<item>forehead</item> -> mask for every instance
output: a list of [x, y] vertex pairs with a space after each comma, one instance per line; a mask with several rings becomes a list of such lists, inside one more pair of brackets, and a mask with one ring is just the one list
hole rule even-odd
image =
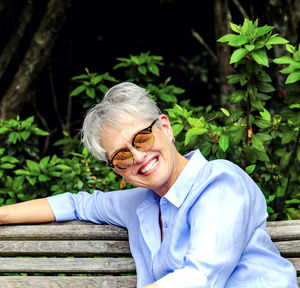
[[107, 156], [109, 157], [117, 150], [123, 147], [131, 144], [133, 136], [140, 131], [150, 125], [149, 121], [140, 118], [134, 117], [119, 117], [116, 122], [116, 126], [109, 124], [104, 124], [100, 131], [101, 139], [101, 145], [107, 152]]

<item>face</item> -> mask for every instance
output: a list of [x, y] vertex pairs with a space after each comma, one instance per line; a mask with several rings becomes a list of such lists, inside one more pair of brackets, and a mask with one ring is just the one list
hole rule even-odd
[[136, 134], [150, 125], [150, 122], [136, 118], [127, 119], [126, 121], [121, 121], [118, 123], [119, 127], [108, 126], [104, 126], [101, 136], [103, 148], [107, 151], [107, 157], [110, 160], [118, 149], [128, 147], [133, 156], [134, 161], [132, 167], [126, 170], [121, 170], [114, 168], [115, 172], [125, 178], [125, 180], [135, 186], [149, 188], [156, 192], [158, 195], [162, 196], [166, 193], [176, 180], [187, 162], [185, 158], [178, 153], [172, 141], [173, 137], [173, 131], [167, 116], [161, 114], [158, 120], [162, 127], [160, 128], [155, 125], [153, 126], [152, 130], [155, 140], [153, 146], [148, 150], [144, 151], [140, 151], [133, 147], [132, 146], [132, 139]]

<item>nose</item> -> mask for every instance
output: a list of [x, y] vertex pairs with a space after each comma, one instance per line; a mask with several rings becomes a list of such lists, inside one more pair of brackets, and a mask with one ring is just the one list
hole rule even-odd
[[134, 162], [134, 164], [138, 164], [144, 162], [144, 161], [146, 157], [146, 151], [140, 151], [133, 147], [130, 149], [133, 156]]

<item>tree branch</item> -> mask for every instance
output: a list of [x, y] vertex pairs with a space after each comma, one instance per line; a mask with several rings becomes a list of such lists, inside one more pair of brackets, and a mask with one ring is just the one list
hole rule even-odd
[[208, 52], [215, 62], [217, 62], [218, 59], [215, 53], [210, 49], [208, 45], [200, 35], [192, 28], [191, 30], [194, 37], [200, 44], [204, 46], [204, 47]]
[[24, 8], [23, 9], [18, 22], [16, 26], [18, 27], [15, 30], [12, 34], [7, 44], [3, 50], [0, 56], [0, 79], [1, 79], [6, 70], [7, 67], [11, 60], [11, 59], [16, 52], [20, 42], [30, 21], [32, 17], [33, 11], [33, 7], [32, 0], [27, 0]]
[[239, 2], [238, 0], [233, 0], [233, 1], [235, 5], [238, 9], [240, 13], [241, 13], [244, 18], [250, 19], [246, 12], [242, 6]]
[[10, 86], [1, 100], [0, 105], [0, 119], [8, 119], [13, 118], [20, 113], [24, 102], [28, 101], [28, 92], [42, 70], [45, 66], [49, 57], [57, 37], [66, 18], [67, 12], [71, 4], [71, 0], [49, 0], [47, 8], [41, 23], [32, 40], [23, 61], [20, 66]]

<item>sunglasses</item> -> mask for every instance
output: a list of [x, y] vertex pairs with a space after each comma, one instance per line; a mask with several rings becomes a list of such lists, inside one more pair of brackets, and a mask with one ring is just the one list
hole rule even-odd
[[[155, 138], [152, 132], [152, 128], [155, 123], [159, 118], [158, 118], [152, 122], [151, 125], [135, 134], [135, 135], [132, 140], [132, 147], [140, 151], [145, 151], [151, 149], [155, 141]], [[115, 168], [119, 170], [126, 170], [132, 167], [134, 162], [133, 154], [132, 153], [129, 148], [125, 147], [120, 149], [115, 153], [110, 161], [106, 164], [110, 167]]]

